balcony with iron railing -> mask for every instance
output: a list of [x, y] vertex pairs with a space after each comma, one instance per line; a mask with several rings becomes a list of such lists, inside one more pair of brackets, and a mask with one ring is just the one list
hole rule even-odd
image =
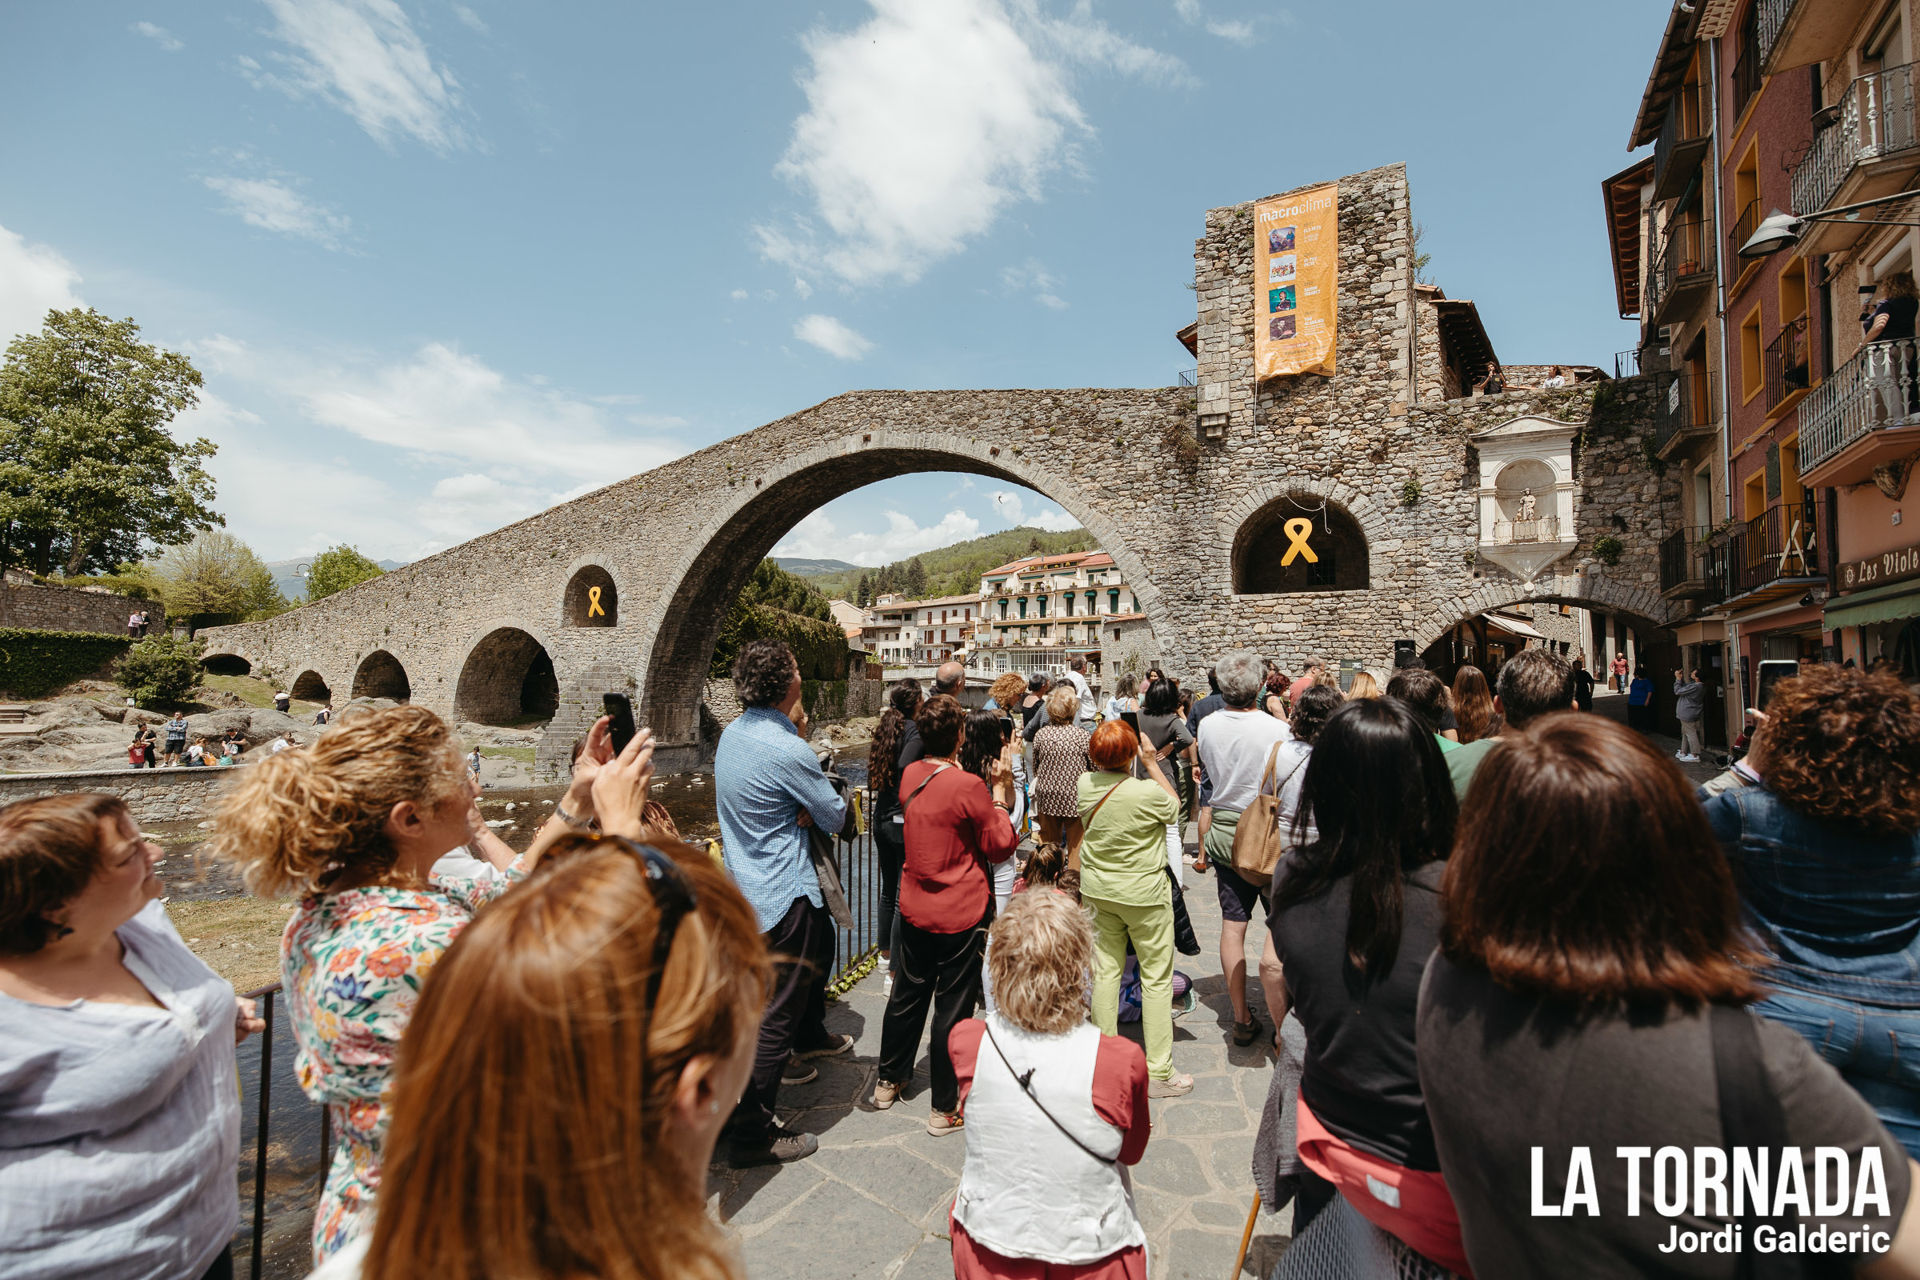
[[1808, 393], [1800, 408], [1799, 466], [1805, 483], [1820, 487], [1856, 484], [1870, 479], [1875, 467], [1901, 459], [1920, 444], [1920, 353], [1913, 339], [1869, 343]]
[[1798, 501], [1778, 503], [1732, 531], [1728, 547], [1728, 598], [1744, 607], [1798, 592], [1826, 577], [1830, 562], [1821, 523], [1825, 510], [1811, 489]]
[[1670, 599], [1694, 598], [1708, 605], [1725, 597], [1728, 538], [1706, 527], [1679, 529], [1662, 540], [1659, 551], [1662, 596]]
[[1647, 299], [1644, 311], [1648, 326], [1667, 324], [1683, 303], [1695, 302], [1708, 295], [1712, 278], [1711, 241], [1706, 228], [1698, 216], [1674, 219], [1667, 227], [1647, 283]]
[[1757, 42], [1750, 42], [1743, 45], [1736, 60], [1731, 77], [1732, 97], [1732, 120], [1738, 122], [1747, 104], [1759, 90], [1763, 78], [1760, 69], [1760, 48]]
[[1810, 388], [1809, 330], [1807, 317], [1802, 316], [1787, 323], [1764, 350], [1765, 404], [1769, 416], [1778, 416], [1800, 400]]
[[[1793, 212], [1803, 217], [1837, 206], [1898, 192], [1920, 168], [1920, 135], [1916, 131], [1913, 63], [1881, 70], [1852, 80], [1838, 102], [1821, 112], [1812, 145], [1791, 176]], [[1808, 256], [1835, 251], [1852, 243], [1872, 222], [1837, 221], [1807, 224], [1798, 251]]]
[[1736, 292], [1749, 276], [1758, 269], [1761, 260], [1739, 257], [1739, 248], [1751, 238], [1762, 217], [1760, 202], [1757, 197], [1748, 201], [1739, 211], [1733, 220], [1729, 232], [1725, 259], [1736, 280], [1730, 287], [1729, 292]]
[[1680, 195], [1692, 178], [1698, 174], [1710, 140], [1711, 114], [1706, 84], [1695, 82], [1677, 87], [1669, 101], [1661, 129], [1656, 141], [1654, 163], [1654, 200], [1666, 200]]
[[1663, 459], [1671, 457], [1686, 439], [1713, 433], [1716, 420], [1711, 374], [1704, 370], [1674, 374], [1656, 408], [1654, 427], [1654, 447], [1656, 455]]
[[1872, 6], [1874, 0], [1757, 0], [1755, 17], [1760, 74], [1767, 75], [1831, 60], [1845, 51], [1851, 35]]

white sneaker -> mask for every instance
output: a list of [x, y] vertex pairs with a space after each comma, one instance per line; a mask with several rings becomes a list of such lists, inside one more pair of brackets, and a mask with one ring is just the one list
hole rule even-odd
[[1677, 757], [1680, 762], [1687, 763], [1696, 763], [1700, 761], [1698, 755], [1684, 754]]
[[893, 986], [893, 974], [889, 970], [885, 975], [883, 983], [883, 996], [890, 996]]

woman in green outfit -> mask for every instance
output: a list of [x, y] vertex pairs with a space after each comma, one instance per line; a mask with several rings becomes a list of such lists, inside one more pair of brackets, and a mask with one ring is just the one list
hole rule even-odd
[[[1119, 988], [1129, 940], [1139, 963], [1142, 1021], [1151, 1097], [1178, 1097], [1193, 1090], [1192, 1076], [1173, 1073], [1171, 997], [1174, 944], [1172, 888], [1167, 859], [1166, 830], [1178, 818], [1178, 799], [1152, 748], [1124, 720], [1101, 723], [1092, 736], [1087, 755], [1094, 769], [1078, 779], [1078, 807], [1083, 829], [1080, 860], [1082, 902], [1092, 911], [1095, 934], [1092, 1011], [1094, 1024], [1105, 1034], [1117, 1034]], [[1148, 777], [1132, 778], [1128, 771], [1137, 760]]]

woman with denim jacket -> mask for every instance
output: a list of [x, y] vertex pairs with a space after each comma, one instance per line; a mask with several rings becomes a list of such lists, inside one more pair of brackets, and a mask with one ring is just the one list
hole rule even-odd
[[1772, 991], [1753, 1006], [1756, 1012], [1796, 1029], [1858, 1091], [1910, 1153], [1920, 1155], [1920, 699], [1895, 677], [1821, 664], [1777, 685], [1747, 761], [1762, 784], [1730, 789], [1706, 799], [1706, 812], [1736, 874], [1746, 914], [1772, 962], [1762, 977]]

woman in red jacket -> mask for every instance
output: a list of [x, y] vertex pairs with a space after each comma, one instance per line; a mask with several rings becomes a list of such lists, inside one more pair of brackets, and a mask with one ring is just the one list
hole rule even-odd
[[898, 788], [905, 817], [905, 859], [899, 889], [900, 926], [894, 960], [894, 983], [883, 1024], [878, 1076], [872, 1101], [878, 1109], [891, 1107], [910, 1078], [929, 1009], [933, 1012], [930, 1049], [932, 1108], [927, 1131], [938, 1136], [961, 1128], [958, 1083], [947, 1045], [953, 1026], [972, 1015], [980, 998], [982, 957], [993, 904], [989, 866], [1011, 857], [1019, 841], [1011, 823], [1012, 779], [1003, 756], [989, 763], [989, 783], [958, 766], [957, 754], [964, 737], [967, 709], [949, 695], [928, 699], [914, 719], [927, 755], [905, 768]]

